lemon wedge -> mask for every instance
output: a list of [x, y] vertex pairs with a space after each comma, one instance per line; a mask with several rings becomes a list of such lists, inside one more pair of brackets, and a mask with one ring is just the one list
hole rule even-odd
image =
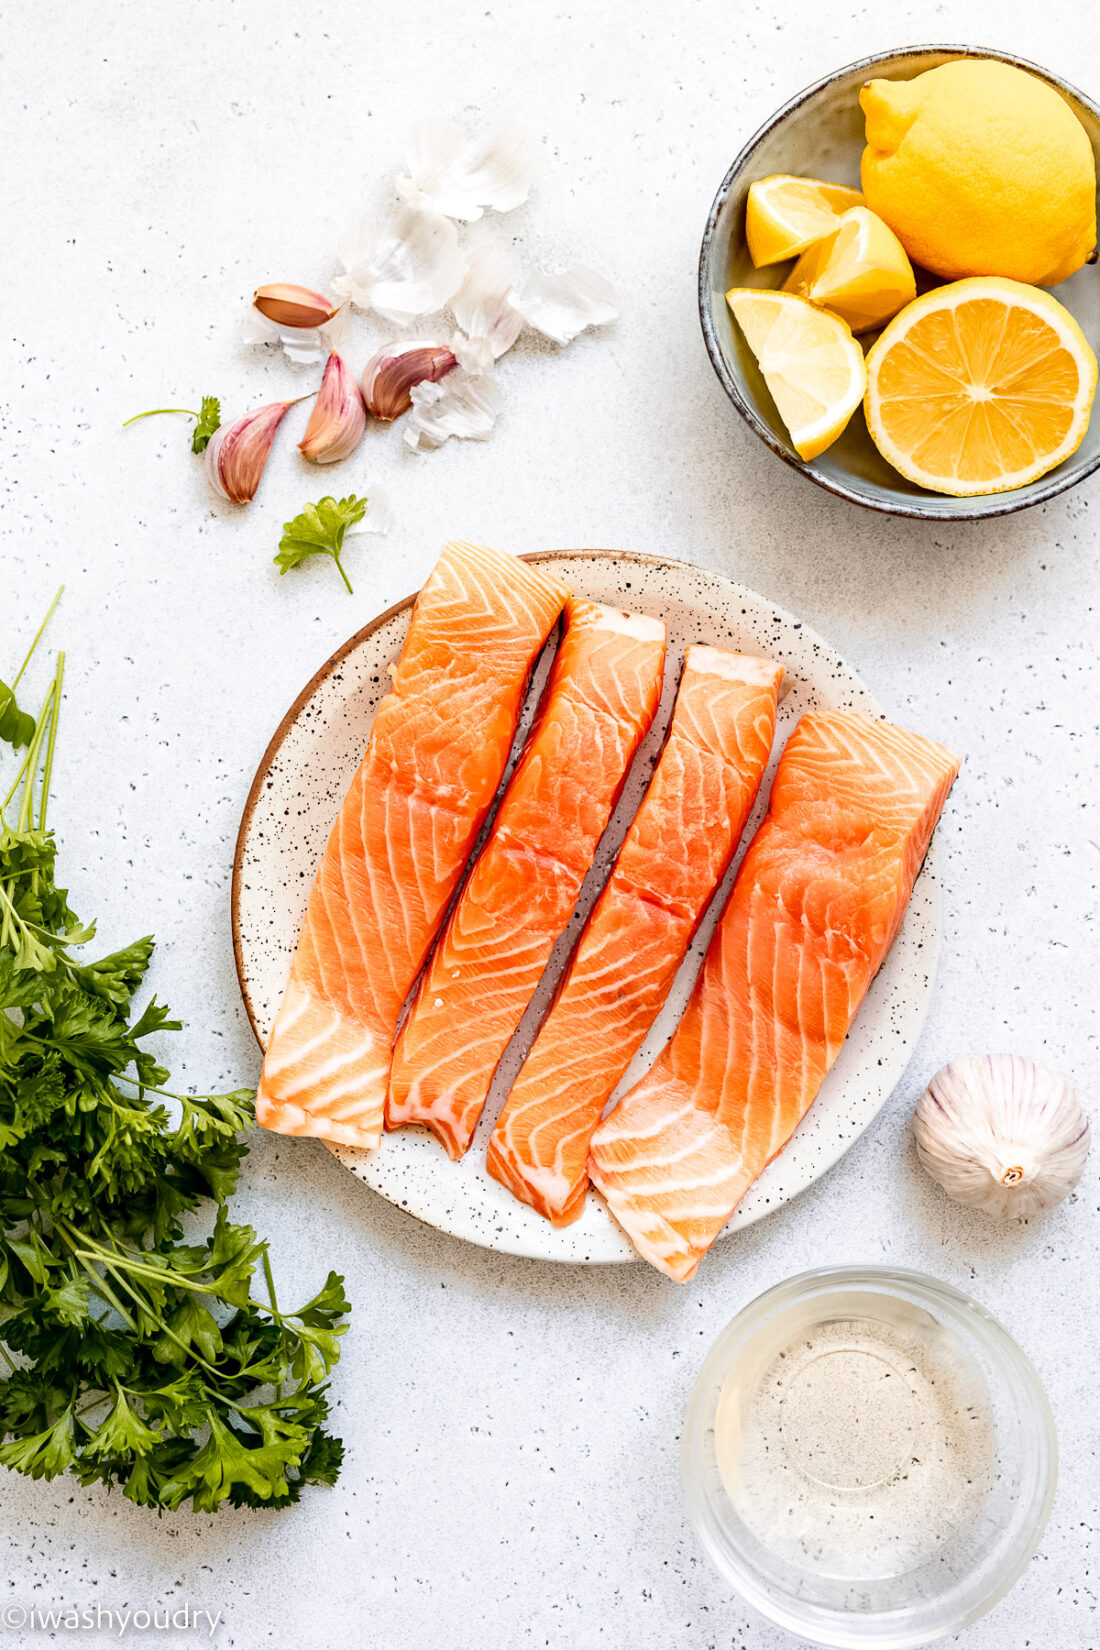
[[913, 270], [901, 242], [880, 218], [864, 207], [856, 207], [843, 214], [833, 232], [813, 244], [800, 256], [783, 288], [825, 306], [846, 321], [855, 333], [880, 327], [917, 296]]
[[748, 343], [797, 452], [805, 461], [817, 456], [839, 437], [865, 393], [866, 369], [862, 350], [845, 321], [794, 294], [751, 288], [732, 288], [726, 293], [727, 301]]
[[840, 215], [851, 208], [863, 204], [863, 197], [858, 191], [836, 184], [786, 175], [775, 175], [752, 184], [748, 191], [746, 211], [746, 234], [749, 251], [755, 266], [760, 267], [796, 256], [815, 241], [833, 230]]
[[908, 306], [885, 329], [869, 353], [865, 411], [869, 433], [883, 456], [906, 478], [930, 490], [959, 497], [1013, 490], [1032, 482], [1074, 453], [1086, 432], [1097, 384], [1097, 359], [1073, 316], [1044, 290], [1003, 278], [975, 276], [935, 289]]

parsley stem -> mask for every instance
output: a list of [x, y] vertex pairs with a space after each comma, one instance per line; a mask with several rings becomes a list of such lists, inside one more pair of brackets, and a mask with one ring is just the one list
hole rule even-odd
[[262, 1255], [262, 1262], [269, 1293], [271, 1310], [274, 1316], [281, 1321], [281, 1316], [278, 1309], [276, 1293], [268, 1251], [265, 1243]]
[[192, 417], [197, 420], [200, 414], [192, 410], [181, 408], [166, 408], [151, 409], [140, 413], [124, 421], [122, 427], [127, 427], [134, 422], [149, 416], [156, 416], [164, 414], [180, 414]]
[[[126, 1251], [112, 1253], [85, 1233], [77, 1233], [77, 1240], [94, 1246], [86, 1249], [73, 1249], [74, 1256], [82, 1260], [95, 1260], [111, 1268], [112, 1272], [124, 1274], [128, 1273], [196, 1294], [212, 1294], [210, 1286], [193, 1283], [178, 1268], [164, 1269], [146, 1265], [134, 1260]], [[119, 1276], [118, 1281], [123, 1284], [125, 1277]]]
[[113, 1081], [123, 1081], [141, 1089], [143, 1093], [153, 1094], [186, 1103], [191, 1103], [204, 1100], [218, 1100], [228, 1098], [223, 1094], [181, 1094], [144, 1083], [137, 1078], [121, 1072], [113, 1074]]
[[47, 729], [47, 720], [53, 713], [57, 682], [56, 675], [48, 690], [37, 723], [35, 733], [24, 764], [25, 776], [22, 799], [18, 819], [18, 829], [23, 832], [33, 828], [35, 782], [42, 745]]
[[62, 650], [58, 655], [55, 677], [53, 702], [49, 728], [41, 791], [38, 824], [39, 831], [45, 831], [47, 809], [54, 756], [61, 701], [65, 662], [65, 654]]
[[353, 588], [344, 570], [339, 552], [334, 552], [334, 559], [343, 581], [347, 589], [349, 594], [354, 594]]
[[[36, 723], [35, 735], [21, 763], [14, 780], [0, 807], [0, 816], [15, 796], [21, 785], [25, 786], [18, 829], [25, 830], [29, 827], [29, 818], [24, 820], [23, 813], [26, 808], [26, 785], [33, 785], [33, 775], [41, 745], [42, 723], [52, 703], [54, 684], [51, 683]], [[28, 771], [32, 777], [28, 780]]]
[[64, 590], [64, 586], [60, 586], [57, 591], [49, 608], [12, 683], [12, 693], [18, 685], [56, 608]]
[[132, 1333], [136, 1333], [136, 1327], [130, 1314], [120, 1301], [106, 1280], [73, 1245], [72, 1239], [55, 1215], [53, 1224], [68, 1245], [73, 1256], [77, 1259], [95, 1287], [95, 1291], [115, 1309]]

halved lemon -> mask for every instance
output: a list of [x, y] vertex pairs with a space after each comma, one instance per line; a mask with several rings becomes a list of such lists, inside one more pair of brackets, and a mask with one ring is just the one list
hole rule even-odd
[[856, 190], [832, 183], [785, 175], [774, 175], [752, 184], [748, 191], [746, 211], [746, 238], [754, 265], [760, 267], [798, 255], [814, 241], [832, 232], [839, 216], [850, 208], [863, 204], [863, 196]]
[[804, 299], [789, 293], [753, 288], [732, 288], [726, 294], [727, 302], [743, 332], [797, 452], [806, 461], [818, 455], [839, 438], [866, 389], [866, 369], [862, 350], [844, 321]]
[[1097, 384], [1097, 359], [1073, 316], [1046, 291], [1004, 278], [972, 277], [937, 288], [913, 302], [889, 323], [869, 353], [865, 411], [869, 432], [882, 455], [906, 478], [930, 490], [960, 497], [1012, 490], [1030, 483], [1073, 454], [1086, 432]]
[[800, 256], [783, 287], [839, 314], [856, 333], [880, 327], [917, 296], [913, 269], [901, 243], [880, 217], [864, 207], [856, 207], [843, 214], [833, 232], [813, 244]]

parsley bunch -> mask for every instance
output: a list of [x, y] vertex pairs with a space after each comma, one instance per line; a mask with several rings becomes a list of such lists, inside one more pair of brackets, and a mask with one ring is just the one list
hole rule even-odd
[[[154, 949], [151, 936], [91, 962], [73, 956], [94, 936], [94, 925], [81, 925], [56, 880], [56, 845], [45, 818], [65, 663], [61, 654], [40, 715], [13, 725], [0, 720], [0, 738], [26, 753], [0, 810], [0, 1355], [9, 1372], [0, 1381], [0, 1463], [38, 1479], [72, 1469], [83, 1483], [119, 1484], [129, 1500], [158, 1508], [287, 1505], [309, 1484], [336, 1481], [343, 1445], [325, 1431], [327, 1376], [337, 1361], [347, 1307], [342, 1278], [331, 1272], [320, 1292], [297, 1312], [279, 1308], [265, 1242], [249, 1226], [231, 1221], [227, 1205], [247, 1149], [238, 1136], [252, 1122], [252, 1091], [199, 1096], [170, 1093], [168, 1072], [144, 1045], [150, 1036], [181, 1027], [154, 998], [138, 1012], [133, 1005]], [[214, 1201], [214, 1225], [196, 1236], [192, 1213]], [[266, 1282], [266, 1299], [253, 1294], [258, 1266]]]

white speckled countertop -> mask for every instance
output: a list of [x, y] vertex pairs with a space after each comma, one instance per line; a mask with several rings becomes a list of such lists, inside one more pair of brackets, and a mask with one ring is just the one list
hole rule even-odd
[[[357, 1184], [318, 1144], [257, 1137], [237, 1207], [268, 1234], [288, 1292], [307, 1293], [329, 1263], [344, 1271], [356, 1307], [333, 1392], [349, 1459], [340, 1485], [283, 1514], [155, 1517], [101, 1491], [5, 1476], [0, 1497], [0, 1602], [221, 1611], [218, 1645], [488, 1650], [547, 1645], [579, 1650], [777, 1650], [794, 1642], [748, 1611], [711, 1572], [681, 1514], [677, 1454], [685, 1400], [705, 1350], [734, 1310], [778, 1279], [819, 1262], [886, 1261], [925, 1269], [976, 1294], [1021, 1339], [1050, 1390], [1063, 1444], [1059, 1495], [1043, 1547], [1010, 1597], [962, 1638], [968, 1650], [1096, 1650], [1098, 1201], [1095, 1163], [1073, 1199], [1035, 1226], [1005, 1230], [946, 1201], [915, 1164], [907, 1118], [925, 1079], [952, 1054], [1010, 1048], [1061, 1068], [1092, 1104], [1097, 1093], [1098, 478], [1047, 506], [986, 525], [932, 526], [862, 514], [785, 470], [733, 417], [702, 350], [693, 296], [699, 236], [713, 192], [739, 144], [782, 99], [829, 68], [887, 46], [960, 38], [1033, 57], [1094, 92], [1100, 84], [1100, 31], [1085, 9], [985, 0], [823, 7], [800, 0], [734, 7], [717, 0], [438, 1], [134, 0], [8, 9], [3, 41], [5, 283], [0, 638], [8, 662], [62, 580], [68, 589], [52, 634], [70, 660], [55, 809], [73, 901], [111, 943], [156, 929], [155, 985], [189, 1025], [174, 1054], [180, 1079], [204, 1086], [253, 1082], [259, 1062], [236, 991], [227, 914], [232, 841], [255, 762], [286, 705], [335, 643], [420, 582], [447, 536], [471, 536], [516, 549], [600, 545], [674, 554], [723, 570], [801, 614], [860, 668], [888, 711], [965, 752], [966, 764], [944, 822], [948, 943], [932, 1016], [905, 1080], [876, 1123], [836, 1170], [790, 1207], [718, 1247], [692, 1283], [678, 1289], [644, 1267], [557, 1268], [478, 1251], [420, 1226]], [[530, 204], [502, 223], [539, 262], [591, 261], [622, 290], [622, 322], [565, 350], [523, 348], [502, 366], [506, 411], [494, 440], [416, 459], [378, 431], [321, 488], [285, 439], [252, 510], [212, 506], [180, 423], [118, 427], [128, 413], [217, 391], [232, 411], [283, 395], [312, 376], [237, 345], [236, 308], [260, 278], [326, 281], [336, 229], [348, 206], [380, 199], [410, 117], [435, 110], [475, 121], [498, 109], [523, 112], [545, 143], [545, 174]], [[347, 491], [380, 479], [400, 517], [388, 540], [357, 540], [350, 553], [354, 600], [326, 564], [280, 580], [269, 562], [283, 519], [330, 484]], [[47, 1637], [6, 1631], [4, 1649]]]

